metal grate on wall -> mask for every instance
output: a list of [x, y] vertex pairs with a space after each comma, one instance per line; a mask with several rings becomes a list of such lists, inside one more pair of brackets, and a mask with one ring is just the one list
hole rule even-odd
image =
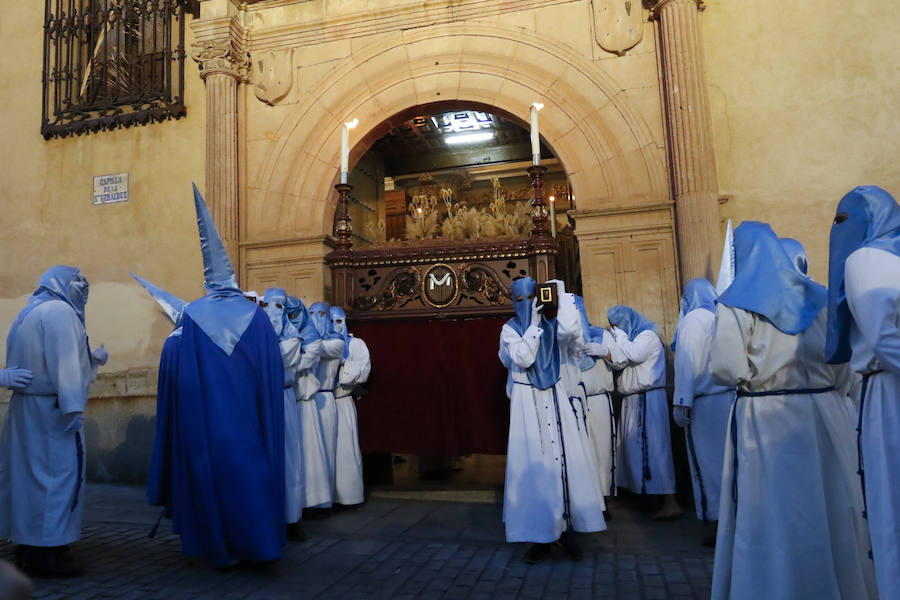
[[46, 0], [44, 32], [42, 134], [46, 139], [144, 124], [184, 116], [185, 9], [192, 3], [185, 0]]

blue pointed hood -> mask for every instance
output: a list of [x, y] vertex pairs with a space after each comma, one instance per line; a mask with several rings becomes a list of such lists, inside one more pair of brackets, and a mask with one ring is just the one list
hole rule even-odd
[[849, 339], [850, 325], [852, 318], [847, 304], [844, 280], [845, 261], [857, 249], [867, 247], [883, 250], [895, 256], [900, 256], [900, 207], [888, 192], [877, 186], [860, 186], [847, 193], [838, 204], [835, 221], [831, 229], [829, 255], [828, 321], [826, 345], [826, 360], [831, 363], [840, 363], [850, 361], [851, 351]]
[[639, 334], [645, 331], [652, 331], [656, 334], [659, 335], [655, 324], [650, 320], [634, 309], [630, 307], [622, 305], [616, 305], [608, 309], [607, 316], [610, 324], [623, 330], [628, 336], [629, 340], [633, 341]]
[[343, 336], [334, 331], [331, 318], [330, 310], [331, 306], [326, 302], [316, 302], [309, 306], [309, 314], [312, 322], [321, 337], [326, 340], [331, 339], [342, 338]]
[[801, 242], [792, 238], [780, 238], [780, 242], [785, 252], [791, 260], [797, 270], [804, 275], [808, 275], [808, 260], [806, 252]]
[[779, 239], [768, 224], [754, 221], [745, 221], [734, 230], [736, 275], [734, 281], [718, 299], [718, 303], [752, 312], [764, 317], [783, 333], [795, 335], [805, 330], [814, 320], [826, 303], [826, 289], [797, 270], [792, 260], [784, 250]]
[[75, 312], [81, 322], [85, 322], [85, 308], [89, 291], [89, 284], [78, 268], [64, 265], [56, 265], [47, 270], [39, 280], [38, 287], [28, 299], [28, 303], [20, 312], [11, 327], [7, 340], [7, 354], [12, 346], [19, 327], [29, 313], [46, 301], [55, 300], [61, 300], [70, 306]]
[[181, 326], [184, 308], [187, 306], [188, 302], [158, 287], [142, 278], [134, 273], [129, 273], [148, 293], [159, 305], [174, 324], [176, 328]]
[[[556, 343], [557, 329], [557, 321], [542, 317], [541, 325], [542, 332], [535, 361], [526, 371], [530, 383], [539, 390], [551, 389], [559, 379], [560, 360], [558, 347]], [[512, 290], [513, 303], [516, 314], [508, 323], [518, 334], [523, 335], [530, 325], [531, 319], [531, 308], [536, 286], [535, 281], [530, 277], [522, 277], [512, 282]]]
[[345, 342], [343, 357], [345, 359], [349, 356], [350, 336], [347, 324], [345, 311], [341, 307], [335, 306], [331, 306], [330, 311], [330, 315], [333, 330], [343, 338]]
[[[299, 333], [303, 341], [304, 346], [322, 338], [312, 322], [308, 309], [299, 298], [292, 296], [288, 296], [286, 302], [286, 311], [292, 323]], [[295, 315], [291, 319], [290, 315]]]
[[254, 303], [247, 301], [238, 287], [233, 267], [208, 209], [195, 185], [193, 189], [198, 228], [203, 259], [206, 296], [192, 302], [185, 308], [185, 312], [221, 350], [230, 355], [255, 316], [258, 306]]
[[681, 301], [681, 308], [679, 320], [672, 343], [670, 347], [674, 352], [676, 350], [678, 337], [682, 318], [690, 312], [697, 309], [703, 309], [715, 313], [716, 311], [716, 294], [715, 289], [707, 279], [703, 278], [696, 278], [690, 280], [685, 286]]
[[[591, 334], [591, 325], [587, 314], [583, 297], [578, 295], [574, 295], [575, 304], [580, 316], [583, 334], [583, 343], [589, 343], [592, 341]], [[592, 368], [597, 360], [583, 352], [579, 352], [578, 365], [581, 371], [586, 371]]]

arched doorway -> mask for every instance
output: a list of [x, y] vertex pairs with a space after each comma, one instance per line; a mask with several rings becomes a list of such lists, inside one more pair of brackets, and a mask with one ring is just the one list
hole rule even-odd
[[[361, 155], [348, 180], [353, 189], [336, 220], [340, 232], [346, 210], [352, 218], [352, 252], [341, 246], [327, 258], [335, 272], [334, 302], [345, 306], [352, 329], [369, 344], [373, 368], [368, 393], [358, 404], [361, 449], [367, 454], [370, 474], [379, 471], [378, 483], [500, 486], [504, 477], [508, 406], [505, 389], [506, 372], [496, 355], [501, 324], [511, 315], [510, 288], [512, 280], [527, 274], [541, 279], [536, 260], [540, 244], [544, 245], [542, 264], [551, 259], [547, 276], [552, 276], [556, 229], [567, 228], [565, 214], [571, 207], [571, 192], [565, 168], [548, 145], [542, 144], [541, 168], [532, 167], [529, 129], [514, 115], [499, 115], [483, 104], [446, 101], [413, 108], [387, 119], [372, 131], [382, 133]], [[532, 220], [536, 210], [543, 211], [543, 223]], [[540, 189], [529, 178], [540, 171]], [[542, 204], [547, 196], [555, 199], [549, 210]], [[556, 226], [546, 226], [548, 216]]]

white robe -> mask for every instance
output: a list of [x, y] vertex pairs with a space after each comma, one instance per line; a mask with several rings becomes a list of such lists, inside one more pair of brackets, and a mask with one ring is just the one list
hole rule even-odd
[[579, 353], [583, 351], [583, 334], [581, 317], [576, 307], [573, 293], [562, 293], [557, 318], [557, 336], [560, 352], [560, 375], [569, 400], [560, 404], [566, 455], [566, 465], [569, 476], [569, 493], [573, 512], [585, 515], [584, 520], [595, 524], [593, 513], [605, 511], [604, 490], [601, 484], [598, 460], [590, 434], [587, 410], [587, 399], [578, 362]]
[[718, 517], [723, 464], [729, 417], [735, 396], [735, 389], [715, 384], [709, 373], [709, 354], [714, 333], [715, 313], [705, 309], [695, 309], [681, 317], [678, 327], [678, 341], [675, 354], [675, 389], [673, 400], [674, 406], [684, 406], [691, 409], [691, 421], [684, 430], [693, 486], [697, 517], [705, 521], [716, 521]]
[[[499, 354], [503, 363], [509, 367], [510, 421], [503, 512], [507, 541], [545, 543], [556, 541], [568, 527], [567, 515], [574, 531], [588, 532], [604, 530], [602, 495], [583, 470], [587, 460], [584, 447], [577, 436], [569, 441], [564, 432], [577, 429], [574, 412], [563, 410], [569, 405], [566, 392], [561, 379], [551, 388], [540, 390], [530, 385], [526, 371], [535, 361], [542, 329], [530, 326], [521, 336], [507, 323], [501, 331]], [[558, 331], [558, 337], [569, 338], [572, 332]], [[565, 477], [562, 466], [564, 459], [567, 466]], [[566, 498], [569, 502], [568, 511], [565, 507]]]
[[305, 478], [303, 470], [302, 447], [300, 428], [300, 411], [294, 390], [296, 370], [302, 356], [300, 338], [289, 338], [279, 343], [285, 369], [284, 398], [285, 442], [285, 481], [286, 503], [286, 522], [290, 524], [300, 520], [306, 500], [304, 485]]
[[320, 387], [315, 398], [325, 450], [331, 492], [333, 496], [336, 478], [337, 444], [338, 432], [338, 416], [334, 391], [345, 344], [342, 338], [323, 340], [316, 374]]
[[624, 396], [619, 423], [616, 481], [616, 486], [626, 488], [637, 494], [675, 494], [675, 478], [671, 450], [668, 405], [665, 388], [666, 380], [665, 352], [659, 336], [652, 331], [643, 331], [632, 340], [621, 334], [614, 339], [624, 361], [614, 366], [624, 367], [618, 378], [619, 392]]
[[370, 355], [367, 347], [363, 340], [351, 335], [349, 343], [349, 355], [342, 362], [339, 373], [335, 399], [338, 417], [338, 428], [336, 474], [334, 496], [335, 502], [345, 505], [361, 504], [364, 500], [363, 472], [361, 452], [359, 446], [357, 413], [352, 393], [354, 388], [367, 380], [371, 369]]
[[318, 340], [306, 345], [295, 370], [295, 393], [299, 400], [298, 411], [302, 452], [305, 498], [304, 507], [326, 508], [332, 504], [332, 491], [326, 454], [319, 416], [315, 400], [315, 396], [319, 386], [315, 374], [322, 342]]
[[849, 383], [849, 368], [827, 365], [824, 360], [826, 310], [801, 335], [785, 335], [763, 318], [744, 310], [718, 305], [710, 363], [711, 374], [719, 384], [739, 386], [739, 390], [753, 392], [826, 388], [834, 385], [838, 391], [736, 398], [732, 412], [726, 446], [712, 591], [713, 599], [808, 598], [875, 598], [873, 563], [867, 558], [868, 540], [862, 513], [862, 498], [856, 473], [857, 455], [852, 423], [841, 395]]
[[[614, 377], [610, 364], [603, 358], [597, 358], [593, 367], [581, 372], [582, 384], [586, 397], [588, 428], [596, 460], [600, 490], [604, 495], [615, 496], [616, 427], [611, 394], [614, 389]], [[616, 362], [622, 362], [619, 351], [608, 331], [604, 331], [602, 343], [608, 352], [615, 355], [611, 358]]]
[[62, 546], [79, 540], [84, 499], [84, 431], [64, 432], [72, 417], [70, 413], [83, 412], [87, 404], [88, 388], [96, 370], [89, 356], [85, 329], [72, 308], [63, 301], [51, 299], [31, 311], [20, 325], [15, 342], [7, 357], [7, 364], [31, 370], [34, 377], [26, 388], [13, 394], [0, 439], [0, 538], [10, 538], [13, 543], [35, 546]]
[[862, 400], [861, 439], [868, 523], [880, 598], [900, 598], [900, 482], [900, 368], [900, 333], [898, 329], [898, 308], [900, 304], [900, 258], [885, 251], [871, 248], [862, 248], [852, 253], [845, 262], [845, 288], [849, 308], [854, 317], [850, 332], [852, 352], [851, 366], [856, 373], [871, 374], [867, 381], [865, 396]]

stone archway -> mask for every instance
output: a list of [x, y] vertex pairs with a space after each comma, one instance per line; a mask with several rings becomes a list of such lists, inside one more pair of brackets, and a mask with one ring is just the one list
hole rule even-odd
[[451, 24], [396, 33], [388, 44], [381, 40], [356, 51], [316, 85], [280, 126], [257, 169], [253, 169], [247, 191], [246, 229], [248, 241], [329, 234], [336, 197], [332, 187], [337, 178], [340, 124], [355, 117], [361, 121], [351, 162], [364, 152], [376, 129], [387, 117], [416, 106], [445, 101], [472, 102], [524, 118], [532, 101], [540, 100], [546, 105], [541, 114], [541, 133], [563, 161], [581, 209], [662, 202], [668, 195], [664, 149], [660, 137], [661, 131], [659, 104], [643, 112], [607, 73], [560, 42], [512, 27]]

